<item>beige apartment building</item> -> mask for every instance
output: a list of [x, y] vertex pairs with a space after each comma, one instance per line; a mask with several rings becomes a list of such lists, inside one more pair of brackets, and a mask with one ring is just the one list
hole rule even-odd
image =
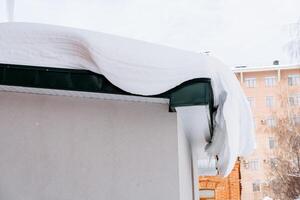
[[[276, 148], [276, 140], [270, 128], [276, 126], [276, 118], [274, 118], [274, 112], [279, 112], [283, 110], [282, 103], [284, 101], [292, 103], [294, 105], [300, 105], [300, 65], [286, 66], [280, 65], [276, 65], [260, 67], [237, 67], [233, 69], [248, 99], [252, 109], [255, 123], [257, 147], [254, 153], [248, 157], [241, 158], [241, 164], [240, 168], [241, 172], [241, 190], [242, 200], [260, 200], [269, 194], [263, 189], [268, 186], [268, 165], [274, 157], [274, 151]], [[300, 116], [295, 116], [295, 119], [300, 119]]]

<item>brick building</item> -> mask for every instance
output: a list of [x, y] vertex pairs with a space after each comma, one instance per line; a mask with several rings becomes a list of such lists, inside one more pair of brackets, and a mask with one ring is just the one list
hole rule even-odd
[[[269, 163], [272, 163], [272, 159], [276, 159], [274, 152], [278, 147], [276, 145], [277, 142], [274, 133], [272, 132], [272, 128], [276, 127], [276, 117], [273, 113], [285, 113], [287, 107], [281, 106], [284, 104], [295, 106], [300, 105], [300, 65], [289, 66], [277, 65], [279, 63], [274, 63], [275, 65], [259, 67], [243, 67], [235, 68], [234, 71], [247, 97], [253, 113], [256, 131], [256, 139], [257, 147], [253, 154], [247, 157], [241, 158], [241, 164], [240, 168], [241, 172], [241, 184], [242, 188], [241, 193], [241, 198], [244, 200], [260, 200], [269, 195], [267, 190], [268, 186], [268, 177]], [[300, 119], [300, 115], [292, 116], [296, 120]]]
[[[200, 199], [207, 200], [224, 200], [228, 199], [233, 200], [260, 200], [269, 195], [264, 188], [267, 188], [268, 182], [268, 169], [267, 165], [274, 157], [274, 150], [276, 148], [276, 140], [269, 128], [276, 126], [276, 120], [272, 114], [274, 111], [281, 112], [283, 108], [281, 107], [282, 97], [287, 101], [295, 105], [300, 105], [300, 65], [288, 66], [278, 65], [275, 62], [275, 65], [259, 67], [238, 67], [233, 70], [240, 82], [250, 104], [253, 113], [256, 131], [256, 137], [257, 147], [253, 154], [247, 157], [241, 158], [228, 178], [210, 177], [200, 177], [199, 182], [201, 197]], [[293, 118], [300, 120], [300, 115]]]
[[224, 178], [214, 176], [208, 177], [200, 177], [199, 179], [200, 195], [200, 200], [240, 200], [241, 198], [240, 174], [240, 173], [240, 161], [236, 162], [235, 166], [233, 170], [228, 177]]

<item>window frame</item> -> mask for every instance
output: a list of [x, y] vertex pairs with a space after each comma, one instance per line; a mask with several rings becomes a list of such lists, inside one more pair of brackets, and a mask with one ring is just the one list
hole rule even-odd
[[260, 192], [261, 190], [261, 181], [260, 180], [256, 180], [256, 181], [252, 183], [252, 191], [255, 192]]
[[300, 74], [289, 74], [288, 77], [288, 84], [289, 86], [293, 86], [300, 85]]
[[268, 139], [268, 146], [270, 150], [272, 150], [276, 148], [276, 140], [273, 136], [269, 136]]
[[277, 124], [276, 121], [276, 119], [275, 118], [271, 116], [272, 117], [268, 117], [266, 120], [266, 123], [269, 128], [275, 128]]
[[291, 94], [293, 95], [289, 95], [288, 98], [288, 104], [291, 106], [298, 106], [300, 103], [300, 94]]
[[260, 164], [259, 159], [252, 159], [254, 160], [250, 160], [248, 163], [248, 169], [255, 171], [259, 170], [260, 166]]
[[275, 101], [274, 100], [274, 96], [267, 96], [266, 95], [265, 100], [266, 107], [270, 108], [274, 107]]
[[[203, 199], [215, 199], [216, 195], [215, 189], [210, 189], [206, 188], [204, 189], [199, 189], [199, 194], [200, 200]], [[202, 194], [206, 192], [212, 192], [212, 195], [211, 195], [207, 194], [209, 195], [204, 194]]]
[[250, 78], [245, 78], [244, 81], [245, 85], [249, 88], [255, 88], [256, 86], [256, 78], [254, 77], [248, 77]]
[[265, 87], [272, 87], [276, 86], [277, 82], [277, 80], [276, 76], [267, 76], [269, 77], [264, 77], [265, 83]]
[[247, 97], [247, 99], [251, 108], [254, 108], [255, 106], [255, 97]]
[[300, 115], [296, 114], [295, 113], [292, 117], [292, 121], [293, 119], [292, 123], [295, 125], [300, 125]]
[[269, 159], [269, 163], [272, 170], [273, 168], [273, 170], [276, 169], [277, 165], [278, 167], [278, 161], [276, 157], [272, 157]]

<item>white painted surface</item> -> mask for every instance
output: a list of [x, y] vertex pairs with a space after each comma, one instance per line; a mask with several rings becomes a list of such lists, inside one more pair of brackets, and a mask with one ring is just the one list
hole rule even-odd
[[[199, 200], [199, 176], [208, 175], [217, 175], [216, 162], [212, 163], [209, 161], [215, 158], [211, 156], [205, 152], [205, 148], [211, 140], [210, 131], [210, 115], [208, 106], [204, 106], [192, 106], [178, 107], [176, 108], [178, 119], [177, 121], [178, 125], [178, 132], [184, 132], [190, 148], [190, 154], [192, 162], [193, 190], [193, 196], [194, 200]], [[202, 162], [203, 166], [198, 164]]]
[[[168, 106], [160, 104], [122, 102], [77, 98], [0, 92], [0, 199], [11, 200], [80, 200], [84, 199], [93, 200], [136, 200], [165, 200], [169, 199], [179, 200], [179, 182], [178, 163], [185, 168], [189, 163], [185, 163], [188, 159], [178, 161], [178, 144], [176, 114], [168, 112]], [[180, 186], [188, 190], [190, 185]], [[185, 200], [191, 200], [191, 198], [181, 196]], [[190, 179], [182, 176], [185, 180], [184, 184]], [[187, 174], [191, 173], [186, 169], [182, 169]]]
[[141, 96], [123, 95], [104, 93], [85, 92], [83, 91], [73, 91], [69, 90], [53, 89], [37, 88], [29, 87], [13, 86], [5, 85], [0, 85], [0, 91], [13, 92], [23, 93], [36, 94], [48, 95], [61, 96], [77, 97], [88, 98], [96, 99], [109, 100], [123, 101], [134, 102], [155, 103], [164, 104], [169, 104], [169, 99], [163, 98], [143, 97]]
[[193, 183], [192, 162], [192, 158], [189, 140], [188, 140], [187, 136], [184, 131], [182, 122], [178, 117], [177, 119], [178, 140], [179, 164], [179, 182], [180, 200], [191, 200], [193, 199], [193, 195], [194, 187]]

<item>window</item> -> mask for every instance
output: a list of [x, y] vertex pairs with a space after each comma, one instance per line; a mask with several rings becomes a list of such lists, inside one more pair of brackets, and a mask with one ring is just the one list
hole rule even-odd
[[298, 115], [294, 115], [293, 118], [293, 124], [298, 125], [300, 124], [300, 116]]
[[266, 119], [266, 123], [268, 127], [273, 128], [276, 126], [276, 120], [272, 117], [270, 117]]
[[300, 95], [298, 94], [294, 95], [292, 95], [288, 97], [288, 101], [289, 105], [294, 106], [299, 105], [300, 103]]
[[276, 169], [277, 165], [278, 167], [278, 162], [276, 158], [270, 158], [270, 162], [269, 160], [271, 169]]
[[266, 99], [266, 106], [270, 108], [274, 106], [274, 100], [273, 96], [267, 96]]
[[247, 97], [247, 99], [251, 107], [254, 107], [255, 103], [255, 98], [253, 97]]
[[300, 75], [298, 74], [291, 74], [293, 75], [288, 75], [288, 84], [289, 86], [298, 85], [300, 84]]
[[256, 87], [256, 78], [245, 78], [245, 82], [247, 87], [252, 88]]
[[261, 181], [257, 180], [252, 184], [253, 188], [253, 192], [259, 192], [260, 190], [260, 182]]
[[200, 191], [199, 189], [199, 194], [200, 200], [205, 199], [210, 199], [210, 198], [214, 199], [215, 197], [215, 190], [207, 189], [201, 189]]
[[259, 160], [252, 160], [248, 162], [250, 163], [248, 165], [249, 169], [254, 170], [258, 170], [259, 168]]
[[275, 76], [270, 76], [272, 77], [265, 77], [265, 86], [268, 87], [272, 87], [276, 85], [277, 80]]
[[269, 143], [269, 149], [274, 149], [275, 147], [275, 141], [274, 137], [269, 137], [268, 141]]

